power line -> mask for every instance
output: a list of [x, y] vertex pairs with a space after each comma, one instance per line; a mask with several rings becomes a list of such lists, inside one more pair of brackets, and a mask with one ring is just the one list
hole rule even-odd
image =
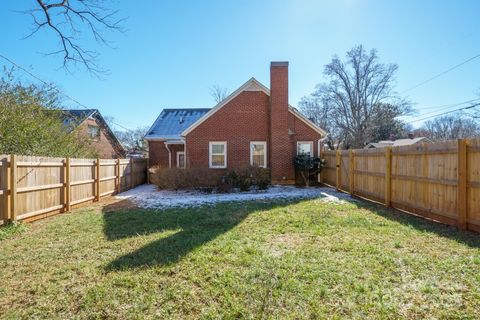
[[[17, 68], [23, 71], [35, 79], [54, 90], [59, 94], [60, 94], [79, 105], [80, 106], [86, 109], [94, 109], [92, 108], [87, 106], [82, 103], [76, 99], [61, 91], [52, 84], [47, 82], [34, 74], [27, 69], [18, 64], [0, 53], [0, 58], [1, 58], [8, 62]], [[134, 130], [128, 128], [113, 121], [110, 121], [111, 123], [128, 131], [132, 131]]]
[[401, 92], [400, 94], [402, 94], [417, 88], [423, 85], [440, 77], [449, 72], [454, 70], [463, 65], [475, 59], [480, 57], [480, 54], [478, 54], [474, 56], [454, 66], [453, 66], [446, 70], [436, 75], [409, 88]]
[[[461, 102], [448, 104], [433, 106], [423, 106], [417, 108], [424, 110], [427, 109], [448, 108], [455, 106], [461, 105], [467, 103], [471, 103], [480, 100], [480, 98], [475, 98], [477, 99], [473, 99]], [[439, 111], [438, 109], [437, 111]]]
[[465, 107], [463, 107], [458, 109], [452, 110], [442, 113], [426, 117], [422, 118], [407, 122], [405, 123], [412, 123], [421, 121], [432, 118], [444, 115], [450, 113], [459, 111], [464, 110], [471, 109], [477, 106], [480, 106], [480, 103], [478, 103]]
[[[480, 98], [476, 99], [474, 99], [458, 103], [447, 105], [443, 105], [446, 106], [446, 107], [438, 109], [439, 110], [432, 111], [425, 113], [417, 115], [406, 116], [407, 118], [416, 117], [421, 117], [432, 114], [442, 111], [447, 110], [450, 108], [458, 106], [463, 104], [470, 103], [480, 100]], [[438, 107], [440, 107], [439, 105]]]

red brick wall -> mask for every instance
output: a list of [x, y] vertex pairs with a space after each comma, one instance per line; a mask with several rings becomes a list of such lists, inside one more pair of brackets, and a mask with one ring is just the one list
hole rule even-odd
[[272, 62], [270, 72], [270, 87], [271, 93], [270, 97], [271, 109], [270, 125], [271, 131], [270, 153], [271, 163], [271, 174], [272, 182], [281, 183], [292, 183], [295, 178], [295, 172], [292, 163], [294, 155], [294, 149], [292, 149], [292, 138], [289, 134], [288, 127], [288, 62], [278, 63]]
[[149, 165], [152, 166], [157, 166], [168, 167], [169, 163], [168, 161], [168, 157], [169, 155], [167, 150], [163, 141], [150, 141], [148, 142], [149, 146]]
[[[164, 141], [149, 141], [149, 166], [156, 166], [169, 167], [169, 154], [165, 146]], [[171, 161], [172, 168], [175, 168], [177, 164], [176, 161], [177, 152], [185, 150], [183, 145], [168, 145], [171, 152]]]
[[[267, 141], [267, 147], [269, 139], [268, 135], [269, 121], [268, 111], [269, 107], [269, 98], [264, 92], [258, 91], [244, 91], [237, 96], [222, 108], [192, 131], [186, 137], [186, 148], [187, 166], [192, 167], [209, 167], [209, 141], [227, 141], [227, 169], [240, 168], [250, 165], [250, 141]], [[211, 169], [217, 171], [222, 169]]]
[[288, 122], [290, 130], [295, 133], [292, 140], [294, 143], [293, 149], [294, 151], [294, 157], [296, 154], [296, 146], [298, 141], [312, 141], [313, 143], [314, 156], [318, 156], [318, 141], [321, 137], [321, 135], [296, 116], [289, 112]]
[[[94, 119], [87, 119], [76, 129], [80, 139], [89, 139], [89, 144], [96, 152], [98, 157], [107, 159], [112, 158], [120, 158], [124, 156], [124, 154], [118, 150], [116, 150], [114, 146], [116, 144], [111, 139], [106, 129]], [[91, 139], [88, 134], [88, 125], [94, 125], [100, 127], [100, 134], [99, 138], [95, 139]]]
[[[186, 138], [186, 148], [187, 166], [209, 168], [209, 141], [227, 141], [227, 170], [242, 168], [250, 164], [250, 141], [267, 141], [267, 166], [271, 169], [271, 162], [276, 160], [271, 157], [272, 147], [269, 135], [269, 98], [265, 93], [258, 91], [244, 91], [209, 118], [188, 134]], [[273, 181], [277, 183], [283, 182], [292, 184], [295, 180], [295, 173], [293, 163], [293, 159], [296, 154], [296, 141], [313, 141], [314, 155], [318, 155], [318, 144], [319, 134], [287, 110], [285, 125], [287, 134], [282, 142], [282, 149], [288, 155], [280, 165], [279, 171], [291, 174], [286, 180]], [[292, 131], [294, 135], [288, 135], [288, 129]], [[210, 169], [214, 171], [226, 171], [222, 169]]]

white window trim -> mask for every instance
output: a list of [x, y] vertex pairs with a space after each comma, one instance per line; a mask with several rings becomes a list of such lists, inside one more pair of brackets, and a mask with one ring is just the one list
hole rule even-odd
[[[209, 168], [218, 169], [222, 169], [227, 168], [227, 142], [225, 141], [210, 141], [209, 144]], [[220, 144], [224, 145], [224, 157], [225, 161], [224, 162], [224, 166], [214, 166], [212, 163], [212, 145], [214, 145], [215, 143], [215, 145]]]
[[264, 147], [264, 165], [258, 167], [267, 168], [267, 142], [265, 141], [251, 141], [250, 144], [250, 165], [253, 166], [253, 145], [263, 145]]
[[[177, 168], [185, 168], [186, 163], [185, 152], [183, 151], [178, 151], [176, 154]], [[184, 166], [182, 167], [180, 167], [180, 155], [183, 155], [184, 157]]]
[[313, 141], [297, 141], [297, 156], [299, 153], [299, 145], [302, 144], [310, 144], [311, 148], [311, 151], [310, 156], [314, 156], [314, 154]]

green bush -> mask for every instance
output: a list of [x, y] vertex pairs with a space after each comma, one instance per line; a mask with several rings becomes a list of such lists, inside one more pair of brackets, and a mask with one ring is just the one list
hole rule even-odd
[[306, 187], [310, 186], [310, 178], [315, 175], [319, 173], [326, 163], [326, 161], [321, 159], [317, 157], [313, 157], [307, 154], [298, 154], [294, 159], [294, 164], [296, 169], [300, 174], [304, 182]]

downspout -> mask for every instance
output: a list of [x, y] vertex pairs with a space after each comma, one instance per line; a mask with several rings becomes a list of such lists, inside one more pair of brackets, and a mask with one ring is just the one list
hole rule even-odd
[[164, 142], [164, 143], [169, 155], [169, 168], [171, 168], [171, 151], [169, 147], [168, 146], [167, 142]]

